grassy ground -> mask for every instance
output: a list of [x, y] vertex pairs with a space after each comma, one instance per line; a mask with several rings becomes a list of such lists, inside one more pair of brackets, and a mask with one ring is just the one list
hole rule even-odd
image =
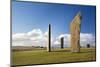
[[53, 52], [48, 52], [45, 50], [39, 50], [33, 51], [35, 50], [31, 51], [16, 51], [12, 52], [12, 64], [15, 65], [20, 65], [35, 64], [44, 64], [55, 63], [59, 63], [72, 62], [87, 61], [95, 61], [96, 60], [95, 55], [95, 48], [81, 48], [81, 52], [79, 53], [74, 53], [70, 52], [70, 49], [68, 48], [64, 48], [66, 49], [58, 49], [51, 51]]

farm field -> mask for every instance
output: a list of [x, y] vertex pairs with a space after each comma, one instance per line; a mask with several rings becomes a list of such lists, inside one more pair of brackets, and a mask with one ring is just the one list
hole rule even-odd
[[47, 52], [46, 49], [41, 49], [43, 50], [38, 49], [40, 50], [36, 49], [28, 51], [12, 51], [12, 65], [29, 65], [33, 64], [34, 65], [40, 64], [44, 64], [59, 63], [63, 63], [72, 62], [76, 62], [91, 61], [95, 61], [96, 59], [96, 54], [95, 56], [96, 52], [95, 54], [95, 48], [81, 48], [81, 52], [79, 53], [74, 53], [70, 52], [70, 48], [66, 48], [62, 49], [52, 49], [52, 52]]

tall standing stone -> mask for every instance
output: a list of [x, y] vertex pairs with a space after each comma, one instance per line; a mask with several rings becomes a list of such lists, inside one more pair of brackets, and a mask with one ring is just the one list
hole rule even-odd
[[71, 51], [74, 52], [80, 52], [80, 30], [82, 17], [80, 11], [74, 18], [72, 21], [71, 26]]
[[47, 51], [50, 52], [51, 50], [51, 25], [49, 23], [48, 35], [48, 40]]
[[64, 37], [61, 37], [61, 49], [65, 48], [64, 47]]

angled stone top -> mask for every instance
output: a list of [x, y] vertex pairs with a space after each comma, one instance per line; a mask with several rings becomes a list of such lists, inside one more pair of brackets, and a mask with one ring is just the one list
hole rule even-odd
[[80, 19], [82, 19], [82, 15], [80, 11], [75, 15], [75, 16], [71, 23], [72, 25], [73, 21], [74, 23], [78, 23], [81, 24], [81, 22], [75, 22], [76, 21]]

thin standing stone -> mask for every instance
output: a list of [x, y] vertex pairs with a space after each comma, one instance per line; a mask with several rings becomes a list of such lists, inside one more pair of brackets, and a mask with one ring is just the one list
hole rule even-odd
[[51, 25], [49, 24], [48, 36], [48, 42], [47, 51], [50, 52], [51, 50]]
[[61, 41], [61, 49], [65, 48], [64, 47], [64, 38], [62, 36]]

